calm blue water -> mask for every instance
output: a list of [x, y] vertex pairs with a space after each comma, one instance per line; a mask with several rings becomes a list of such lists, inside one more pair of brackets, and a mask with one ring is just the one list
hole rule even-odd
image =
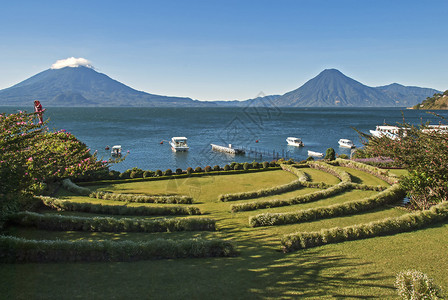
[[[57, 130], [64, 129], [72, 133], [92, 149], [98, 151], [100, 157], [109, 158], [111, 152], [105, 150], [105, 146], [122, 145], [124, 152], [131, 151], [124, 162], [114, 165], [113, 169], [121, 171], [134, 167], [146, 170], [185, 168], [218, 164], [222, 166], [233, 161], [241, 162], [254, 160], [253, 157], [230, 155], [211, 151], [210, 143], [225, 145], [230, 143], [247, 147], [260, 148], [287, 154], [297, 159], [306, 159], [308, 150], [323, 152], [332, 146], [338, 154], [351, 154], [349, 149], [339, 148], [337, 143], [340, 138], [347, 138], [353, 140], [357, 146], [361, 146], [358, 135], [351, 126], [365, 132], [385, 122], [392, 124], [402, 121], [402, 112], [407, 121], [416, 124], [430, 120], [435, 124], [440, 120], [425, 112], [395, 108], [289, 108], [273, 109], [248, 107], [244, 108], [58, 108], [47, 108], [44, 117], [50, 119], [49, 128]], [[174, 136], [186, 136], [191, 150], [186, 153], [173, 153], [167, 141], [160, 145], [160, 141], [169, 140]], [[287, 146], [285, 139], [289, 136], [300, 137], [306, 145], [303, 149]], [[33, 111], [33, 107], [0, 107], [0, 112], [12, 113], [21, 110]], [[442, 115], [448, 119], [448, 111], [438, 111]], [[260, 161], [273, 159], [265, 156]]]

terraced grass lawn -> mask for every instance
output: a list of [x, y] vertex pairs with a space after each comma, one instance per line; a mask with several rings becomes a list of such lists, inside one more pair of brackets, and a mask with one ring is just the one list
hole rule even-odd
[[[163, 260], [152, 260], [127, 263], [59, 263], [37, 264], [3, 264], [0, 268], [0, 292], [3, 299], [78, 299], [127, 299], [131, 298], [172, 299], [324, 299], [336, 298], [341, 299], [370, 298], [397, 299], [393, 285], [396, 273], [406, 269], [417, 269], [427, 274], [448, 291], [448, 224], [443, 224], [419, 231], [318, 247], [285, 254], [280, 251], [280, 238], [285, 234], [300, 231], [313, 231], [336, 226], [347, 226], [401, 215], [407, 213], [404, 209], [391, 206], [381, 208], [361, 214], [290, 225], [251, 228], [248, 224], [249, 216], [267, 212], [284, 212], [329, 205], [368, 197], [376, 193], [372, 191], [351, 190], [329, 198], [313, 202], [291, 206], [237, 213], [230, 212], [230, 204], [260, 199], [218, 203], [217, 198], [221, 193], [250, 191], [290, 182], [296, 178], [286, 171], [270, 171], [258, 173], [181, 179], [175, 181], [139, 182], [94, 187], [100, 190], [129, 193], [194, 195], [195, 203], [207, 217], [217, 220], [218, 232], [129, 233], [79, 232], [68, 231], [64, 232], [38, 230], [33, 228], [9, 227], [8, 234], [33, 239], [94, 240], [131, 240], [135, 241], [162, 238], [178, 239], [195, 237], [218, 238], [234, 241], [240, 253], [237, 257], [219, 258]], [[315, 182], [323, 181], [330, 184], [338, 184], [339, 179], [320, 170], [305, 169]], [[78, 196], [61, 190], [61, 198], [80, 202], [111, 203], [111, 201]], [[347, 170], [363, 183], [373, 185], [381, 184], [376, 177], [361, 171]], [[288, 198], [318, 190], [303, 188], [295, 191], [263, 198], [264, 199]], [[93, 215], [84, 213], [64, 212], [60, 214]], [[112, 204], [124, 205], [119, 200]], [[164, 204], [144, 204], [149, 205], [168, 205]], [[128, 205], [145, 205], [132, 203]]]

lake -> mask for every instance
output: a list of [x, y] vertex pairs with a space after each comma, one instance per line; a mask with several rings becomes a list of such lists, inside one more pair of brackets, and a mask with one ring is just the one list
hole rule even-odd
[[[337, 141], [341, 138], [351, 139], [358, 147], [362, 146], [360, 139], [354, 128], [367, 133], [377, 125], [388, 124], [394, 125], [403, 120], [403, 114], [407, 122], [415, 124], [428, 121], [436, 125], [442, 120], [424, 111], [408, 110], [401, 108], [269, 108], [265, 107], [223, 108], [82, 108], [48, 107], [43, 117], [50, 120], [48, 127], [53, 130], [65, 129], [73, 134], [90, 147], [94, 151], [98, 151], [99, 157], [105, 159], [110, 157], [110, 151], [105, 150], [106, 146], [121, 145], [125, 154], [129, 149], [129, 154], [123, 162], [113, 165], [112, 169], [120, 171], [135, 167], [145, 170], [162, 170], [212, 165], [223, 166], [231, 162], [269, 161], [273, 158], [266, 155], [261, 158], [250, 156], [232, 155], [212, 151], [210, 143], [222, 145], [230, 144], [252, 148], [256, 148], [301, 160], [307, 158], [307, 150], [324, 152], [331, 146], [337, 153], [350, 155], [350, 149], [340, 148]], [[189, 151], [185, 153], [173, 153], [167, 141], [174, 136], [184, 136], [188, 138]], [[305, 145], [302, 149], [287, 145], [285, 140], [288, 136], [301, 138]], [[21, 110], [34, 111], [31, 106], [26, 108], [22, 107], [0, 107], [0, 112], [12, 113]], [[443, 117], [448, 118], [448, 111], [438, 111]]]

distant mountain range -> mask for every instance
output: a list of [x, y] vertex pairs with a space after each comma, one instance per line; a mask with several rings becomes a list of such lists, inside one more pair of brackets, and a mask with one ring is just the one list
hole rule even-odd
[[138, 107], [150, 107], [163, 106], [167, 107], [234, 106], [318, 107], [394, 107], [412, 106], [435, 93], [441, 93], [435, 89], [405, 86], [395, 83], [390, 85], [377, 87], [370, 87], [346, 76], [336, 69], [327, 69], [297, 89], [282, 95], [274, 95], [241, 101], [200, 101], [189, 98], [164, 96], [151, 94], [133, 89], [89, 67], [80, 66], [76, 67], [66, 67], [59, 69], [49, 69], [35, 75], [13, 86], [0, 91], [0, 105], [19, 106], [30, 105], [34, 99], [38, 99], [46, 106], [67, 106], [71, 107], [84, 106], [115, 106]]

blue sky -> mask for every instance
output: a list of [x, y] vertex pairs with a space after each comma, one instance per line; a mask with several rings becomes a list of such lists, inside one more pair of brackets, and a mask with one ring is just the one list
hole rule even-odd
[[72, 57], [87, 58], [98, 71], [136, 89], [155, 94], [190, 97], [201, 100], [242, 100], [255, 97], [261, 92], [268, 94], [282, 94], [297, 88], [326, 68], [336, 68], [348, 76], [372, 87], [397, 82], [401, 84], [435, 88], [443, 91], [448, 89], [448, 21], [448, 1], [370, 1], [366, 0], [340, 1], [165, 1], [26, 1], [16, 0], [1, 4], [0, 15], [0, 89], [6, 88], [50, 67], [56, 60]]

